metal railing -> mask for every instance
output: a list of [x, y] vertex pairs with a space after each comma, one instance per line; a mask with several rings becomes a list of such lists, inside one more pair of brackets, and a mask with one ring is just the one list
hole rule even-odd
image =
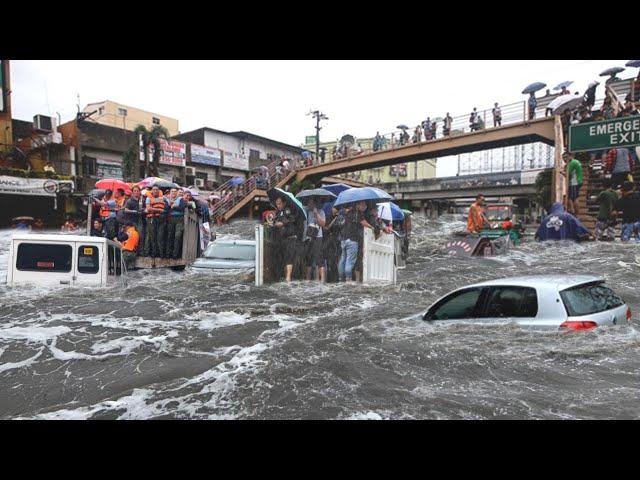
[[213, 207], [211, 211], [211, 218], [215, 220], [220, 219], [230, 210], [243, 200], [248, 195], [255, 190], [267, 190], [278, 185], [278, 183], [292, 171], [298, 168], [296, 159], [287, 159], [290, 164], [290, 170], [285, 170], [278, 166], [282, 160], [276, 160], [265, 166], [266, 170], [262, 169], [267, 175], [262, 177], [265, 180], [263, 184], [258, 182], [258, 177], [252, 176], [245, 180], [242, 184], [232, 185], [230, 180], [221, 185], [217, 190], [221, 192], [229, 192], [218, 201]]

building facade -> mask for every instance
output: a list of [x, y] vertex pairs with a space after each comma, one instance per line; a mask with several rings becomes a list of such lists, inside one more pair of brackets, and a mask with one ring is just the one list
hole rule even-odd
[[165, 127], [168, 131], [170, 136], [179, 135], [179, 123], [177, 119], [114, 102], [109, 100], [89, 104], [83, 109], [83, 113], [93, 113], [90, 117], [92, 121], [104, 125], [132, 131], [139, 125], [144, 125], [148, 130], [157, 125]]

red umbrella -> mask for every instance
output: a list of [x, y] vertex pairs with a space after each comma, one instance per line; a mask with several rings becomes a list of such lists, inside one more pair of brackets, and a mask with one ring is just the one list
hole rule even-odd
[[123, 189], [126, 195], [130, 195], [132, 193], [131, 188], [128, 184], [121, 180], [117, 179], [103, 179], [95, 183], [95, 187], [99, 189], [107, 189], [113, 191], [119, 189]]

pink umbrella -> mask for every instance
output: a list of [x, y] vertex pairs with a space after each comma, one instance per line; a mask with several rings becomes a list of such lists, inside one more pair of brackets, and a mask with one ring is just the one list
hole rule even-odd
[[130, 195], [132, 193], [131, 188], [128, 184], [121, 180], [117, 179], [103, 179], [95, 183], [96, 189], [101, 189], [114, 191], [118, 189], [123, 189], [126, 195]]
[[154, 177], [148, 177], [140, 181], [137, 185], [144, 188], [150, 187], [152, 185], [158, 182], [163, 180], [162, 178], [153, 176]]

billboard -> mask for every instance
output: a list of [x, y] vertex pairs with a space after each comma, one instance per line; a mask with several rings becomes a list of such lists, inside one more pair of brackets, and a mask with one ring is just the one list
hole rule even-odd
[[406, 177], [408, 173], [407, 174], [408, 164], [406, 163], [403, 163], [399, 164], [390, 166], [390, 168], [389, 172], [391, 176], [396, 176], [397, 173], [397, 175], [402, 177]]
[[74, 190], [74, 185], [72, 181], [61, 181], [49, 179], [38, 179], [7, 176], [0, 176], [0, 193], [5, 194], [12, 194], [32, 196], [46, 196], [55, 197], [58, 192], [70, 192]]
[[[186, 144], [181, 142], [173, 141], [168, 142], [163, 139], [159, 140], [162, 151], [162, 154], [160, 158], [160, 164], [169, 165], [179, 167], [186, 167]], [[154, 150], [152, 145], [149, 148], [150, 161], [153, 157]]]
[[232, 152], [224, 151], [223, 160], [223, 166], [227, 168], [249, 171], [249, 161], [247, 156]]
[[305, 145], [315, 144], [316, 142], [316, 136], [314, 135], [312, 136], [305, 136]]
[[214, 166], [221, 166], [221, 151], [217, 149], [208, 147], [204, 147], [199, 145], [195, 145], [191, 144], [191, 162], [196, 163]]

